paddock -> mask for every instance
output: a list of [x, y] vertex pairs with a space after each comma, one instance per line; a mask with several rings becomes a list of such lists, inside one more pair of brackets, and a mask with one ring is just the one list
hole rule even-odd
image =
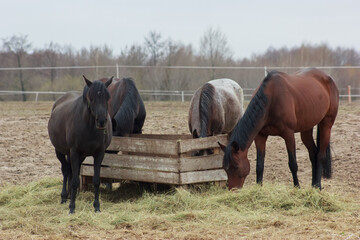
[[[0, 102], [0, 129], [1, 135], [0, 148], [2, 159], [0, 163], [0, 185], [17, 184], [23, 184], [49, 176], [61, 178], [60, 164], [55, 155], [47, 133], [47, 124], [50, 114], [52, 102]], [[360, 156], [360, 104], [356, 103], [349, 104], [341, 103], [338, 116], [332, 131], [331, 146], [333, 157], [333, 178], [329, 180], [324, 180], [324, 191], [337, 191], [360, 194], [360, 173], [358, 169]], [[143, 130], [144, 134], [188, 134], [187, 117], [189, 102], [144, 102], [148, 113]], [[286, 149], [281, 138], [275, 137], [269, 137], [265, 163], [264, 182], [292, 184], [291, 176], [288, 166]], [[306, 149], [301, 142], [299, 134], [296, 134], [297, 158], [298, 158], [300, 186], [308, 188], [311, 184], [311, 166]], [[255, 183], [255, 172], [256, 156], [254, 143], [249, 150], [249, 158], [251, 166], [250, 174], [244, 185]]]
[[[0, 102], [0, 151], [2, 158], [0, 162], [0, 188], [14, 185], [13, 189], [34, 183], [39, 180], [48, 177], [61, 181], [61, 173], [60, 164], [56, 157], [47, 132], [47, 124], [53, 102]], [[244, 231], [249, 231], [246, 236], [257, 236], [262, 239], [265, 235], [268, 239], [289, 238], [330, 239], [358, 239], [359, 234], [358, 223], [358, 217], [359, 211], [355, 208], [346, 208], [337, 213], [314, 211], [316, 215], [312, 215], [313, 211], [304, 209], [305, 213], [303, 217], [291, 215], [293, 211], [285, 211], [281, 214], [275, 216], [274, 212], [265, 214], [266, 221], [262, 223], [255, 221], [252, 215], [257, 213], [249, 213], [251, 218], [250, 225], [246, 224], [248, 220], [240, 218], [236, 230], [231, 225], [217, 226], [214, 231], [224, 230], [219, 232], [205, 233], [202, 227], [190, 230], [186, 235], [200, 238], [210, 239], [223, 236], [225, 230], [234, 229], [229, 238], [237, 236]], [[323, 193], [330, 196], [334, 195], [346, 202], [350, 202], [359, 205], [360, 183], [360, 173], [358, 169], [360, 156], [360, 105], [356, 103], [349, 104], [341, 103], [339, 113], [332, 131], [333, 175], [332, 179], [323, 181]], [[155, 135], [189, 135], [187, 125], [187, 113], [190, 102], [144, 102], [148, 113], [144, 128], [144, 134]], [[284, 198], [288, 198], [289, 189], [284, 192], [284, 185], [289, 187], [293, 185], [287, 161], [287, 153], [282, 139], [277, 137], [269, 137], [265, 162], [264, 185], [260, 192], [268, 196], [273, 195], [268, 191], [281, 192], [285, 194]], [[164, 232], [139, 223], [141, 227], [132, 229], [120, 224], [112, 230], [100, 231], [102, 236], [110, 238], [122, 233], [129, 238], [143, 234], [150, 234], [148, 239], [153, 239], [155, 235], [161, 233], [163, 237], [170, 236], [185, 236], [170, 228], [165, 227], [170, 225], [161, 218], [154, 222], [156, 226], [164, 226]], [[296, 133], [297, 155], [299, 170], [298, 175], [301, 188], [306, 190], [311, 188], [311, 166], [306, 149], [301, 143], [300, 136]], [[254, 193], [256, 156], [254, 143], [249, 150], [249, 158], [251, 166], [250, 174], [245, 182], [243, 190], [250, 190], [245, 197], [251, 197]], [[90, 236], [98, 236], [99, 232], [88, 232], [95, 227], [85, 225], [70, 227], [62, 226], [62, 236], [82, 236], [86, 238]], [[29, 239], [29, 229], [35, 227], [31, 225], [26, 228], [18, 227], [0, 230], [0, 236], [24, 236], [17, 239]], [[103, 216], [114, 217], [119, 211], [115, 209], [110, 210], [111, 206], [120, 203], [110, 201], [104, 211], [104, 215], [94, 216], [93, 212], [87, 209], [83, 214], [88, 214], [86, 219], [102, 218]], [[52, 193], [53, 199], [51, 207], [57, 206], [61, 209], [56, 215], [68, 220], [70, 218], [63, 209], [67, 208], [56, 201], [60, 198], [60, 190]], [[185, 222], [193, 223], [198, 221], [195, 214], [190, 214]], [[92, 199], [92, 192], [84, 192], [83, 196]], [[38, 230], [37, 233], [55, 236], [51, 233]], [[241, 192], [237, 195], [227, 197], [233, 198], [247, 192]], [[128, 207], [130, 203], [119, 201]], [[270, 189], [267, 183], [274, 184]], [[238, 221], [234, 219], [231, 224]]]

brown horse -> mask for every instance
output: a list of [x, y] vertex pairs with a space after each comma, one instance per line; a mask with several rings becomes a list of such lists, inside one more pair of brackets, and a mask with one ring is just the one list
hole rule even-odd
[[86, 156], [94, 156], [94, 174], [93, 181], [95, 192], [95, 197], [94, 204], [95, 212], [100, 211], [99, 195], [100, 175], [100, 166], [104, 156], [105, 150], [109, 145], [111, 140], [112, 132], [111, 122], [108, 113], [108, 108], [107, 101], [111, 98], [107, 89], [113, 79], [111, 79], [105, 83], [98, 81], [91, 82], [83, 76], [86, 83], [82, 94], [79, 92], [69, 92], [56, 101], [52, 109], [51, 115], [48, 124], [48, 131], [50, 139], [55, 148], [56, 155], [60, 162], [63, 176], [63, 188], [61, 194], [61, 203], [65, 203], [67, 199], [68, 193], [66, 189], [67, 181], [71, 182], [71, 200], [69, 205], [70, 213], [74, 213], [75, 207], [75, 200], [79, 183], [79, 177], [80, 167]]
[[190, 105], [188, 119], [189, 129], [194, 139], [195, 138], [211, 136], [215, 134], [230, 133], [243, 114], [243, 90], [236, 82], [230, 79], [217, 79], [208, 82], [198, 89], [197, 89], [192, 98]]
[[[241, 188], [250, 170], [250, 165], [247, 156], [248, 150], [254, 139], [256, 146], [257, 154], [256, 175], [258, 184], [262, 183], [263, 177], [265, 150], [266, 141], [269, 135], [282, 137], [285, 141], [288, 154], [289, 167], [292, 173], [294, 185], [299, 186], [297, 171], [296, 153], [294, 133], [300, 131], [302, 140], [308, 151], [312, 166], [312, 186], [321, 188], [321, 174], [326, 178], [331, 178], [330, 132], [337, 115], [339, 100], [339, 92], [332, 78], [319, 70], [315, 69], [308, 69], [292, 75], [276, 71], [269, 72], [257, 90], [244, 115], [236, 125], [227, 147], [220, 144], [225, 153], [223, 161], [223, 165], [228, 177], [228, 188]], [[313, 128], [317, 124], [318, 134], [316, 146], [313, 137]]]
[[[113, 83], [108, 87], [110, 98], [108, 102], [109, 109], [109, 113], [112, 120], [113, 134], [115, 136], [123, 136], [127, 134], [134, 133], [142, 133], [142, 129], [146, 116], [146, 112], [144, 104], [134, 82], [132, 78], [124, 78], [122, 79], [114, 79]], [[107, 79], [104, 78], [99, 80], [105, 83]]]

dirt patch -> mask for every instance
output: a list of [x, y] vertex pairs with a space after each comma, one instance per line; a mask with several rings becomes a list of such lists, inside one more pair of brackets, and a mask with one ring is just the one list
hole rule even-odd
[[[48, 137], [47, 124], [52, 106], [52, 102], [0, 102], [0, 186], [8, 184], [24, 184], [48, 176], [61, 177], [60, 163], [57, 159], [52, 145]], [[360, 104], [349, 105], [341, 104], [338, 116], [332, 132], [333, 178], [329, 180], [323, 180], [323, 186], [326, 191], [347, 193], [356, 195], [360, 193], [360, 172], [358, 168], [360, 161]], [[187, 121], [189, 102], [146, 102], [147, 116], [143, 130], [144, 133], [178, 134], [189, 134]], [[274, 182], [292, 184], [292, 177], [288, 165], [287, 155], [284, 141], [278, 137], [269, 137], [267, 144], [264, 177], [264, 182]], [[300, 186], [307, 187], [311, 185], [311, 166], [305, 146], [301, 142], [299, 134], [296, 134], [297, 154]], [[254, 143], [249, 150], [249, 158], [251, 162], [251, 173], [244, 184], [251, 184], [255, 182], [255, 176], [256, 156]]]

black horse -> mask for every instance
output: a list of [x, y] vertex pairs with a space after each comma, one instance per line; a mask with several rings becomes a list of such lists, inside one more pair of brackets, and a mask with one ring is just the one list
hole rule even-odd
[[75, 200], [80, 181], [79, 180], [80, 167], [86, 156], [94, 156], [94, 174], [93, 181], [95, 192], [95, 197], [94, 204], [95, 212], [100, 211], [99, 195], [100, 175], [100, 168], [104, 155], [105, 150], [109, 145], [111, 141], [112, 131], [112, 127], [108, 111], [108, 107], [107, 103], [110, 97], [107, 87], [111, 84], [112, 78], [105, 83], [98, 81], [91, 82], [83, 76], [86, 83], [82, 94], [79, 92], [69, 92], [56, 101], [52, 109], [48, 125], [48, 130], [50, 139], [55, 148], [56, 155], [60, 162], [63, 176], [63, 186], [61, 194], [61, 203], [65, 203], [69, 194], [66, 189], [67, 181], [71, 182], [71, 200], [69, 205], [70, 213], [74, 213], [75, 207]]
[[[146, 116], [146, 112], [144, 104], [134, 82], [132, 78], [124, 78], [122, 79], [115, 79], [113, 83], [108, 88], [110, 95], [110, 99], [108, 103], [109, 109], [109, 113], [112, 120], [113, 134], [115, 136], [122, 136], [133, 133], [142, 133], [142, 129]], [[105, 82], [107, 79], [104, 78], [99, 81]]]

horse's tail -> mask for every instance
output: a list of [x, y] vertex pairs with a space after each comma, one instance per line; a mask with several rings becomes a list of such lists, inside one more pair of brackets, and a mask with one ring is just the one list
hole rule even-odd
[[209, 83], [206, 83], [202, 88], [200, 95], [199, 104], [200, 125], [200, 136], [201, 137], [206, 137], [208, 133], [208, 128], [211, 127], [211, 118], [212, 110], [213, 112], [212, 106], [214, 99], [215, 89], [213, 85]]
[[[328, 145], [326, 148], [325, 154], [325, 158], [323, 162], [322, 163], [322, 174], [324, 178], [330, 179], [332, 175], [332, 159], [330, 145], [330, 141]], [[320, 129], [318, 124], [317, 129], [317, 144], [318, 150], [319, 152], [320, 140]]]

